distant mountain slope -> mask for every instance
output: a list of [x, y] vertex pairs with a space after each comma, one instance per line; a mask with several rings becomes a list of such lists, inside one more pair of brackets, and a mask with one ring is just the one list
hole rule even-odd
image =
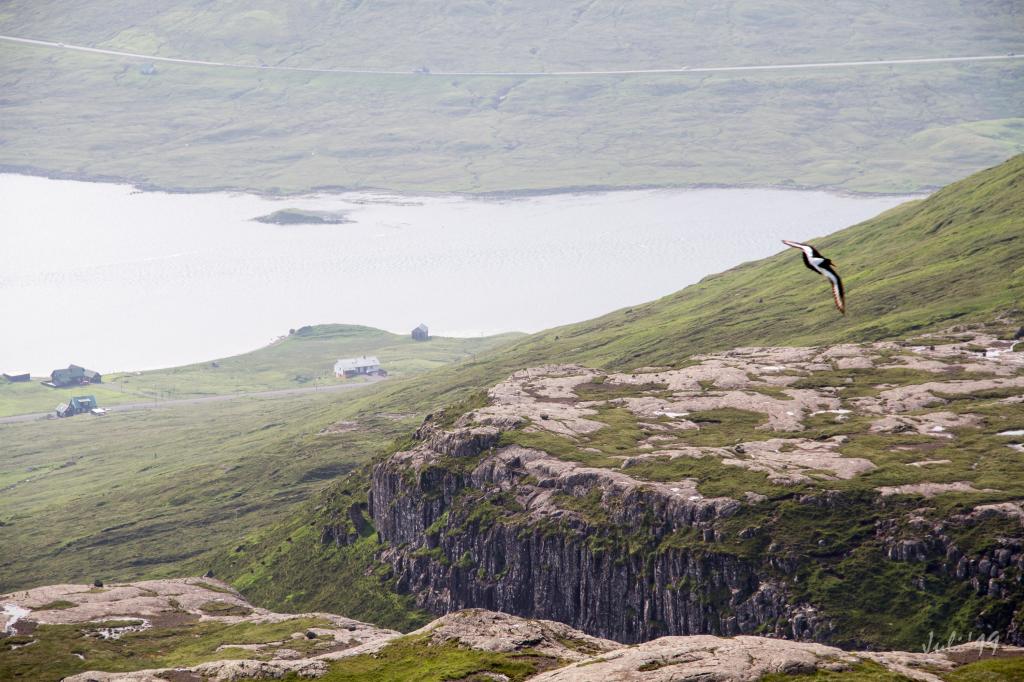
[[94, 43], [105, 48], [211, 60], [303, 66], [358, 66], [409, 71], [424, 65], [434, 70], [545, 71], [597, 68], [613, 69], [703, 65], [714, 59], [737, 64], [760, 64], [783, 60], [814, 62], [879, 58], [880, 53], [902, 58], [999, 52], [1020, 44], [1021, 15], [1005, 3], [987, 0], [966, 4], [952, 0], [907, 0], [897, 5], [850, 1], [825, 4], [809, 12], [796, 0], [729, 0], [712, 5], [648, 0], [602, 3], [574, 0], [553, 4], [539, 0], [506, 1], [445, 0], [432, 5], [356, 0], [335, 3], [301, 0], [283, 5], [262, 0], [241, 7], [195, 0], [179, 0], [148, 6], [128, 1], [100, 2], [81, 0], [68, 6], [16, 0], [5, 2], [0, 24], [3, 33], [22, 32], [33, 38], [53, 37], [68, 43]]
[[[69, 4], [18, 0], [0, 9], [0, 34], [53, 41], [52, 48], [0, 42], [0, 114], [4, 122], [0, 167], [20, 172], [120, 179], [172, 188], [230, 187], [270, 192], [301, 192], [320, 187], [476, 192], [584, 187], [670, 186], [710, 184], [837, 187], [857, 191], [902, 192], [934, 187], [1024, 150], [1024, 124], [1019, 107], [1024, 60], [766, 71], [550, 77], [508, 76], [443, 76], [438, 71], [535, 72], [762, 65], [928, 57], [996, 55], [1024, 51], [1020, 8], [1001, 0], [818, 3], [812, 12], [795, 0], [688, 3], [642, 0], [624, 3], [448, 0], [427, 4], [376, 2], [215, 3], [181, 0], [151, 5], [83, 0]], [[170, 58], [289, 68], [359, 68], [392, 71], [391, 76], [293, 72], [178, 64], [62, 50], [60, 43]]]

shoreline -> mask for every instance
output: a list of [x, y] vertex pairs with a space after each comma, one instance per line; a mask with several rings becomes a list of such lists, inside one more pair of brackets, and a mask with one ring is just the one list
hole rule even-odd
[[172, 194], [245, 194], [268, 200], [302, 199], [324, 194], [336, 195], [347, 194], [382, 194], [404, 199], [417, 197], [428, 198], [452, 197], [500, 202], [547, 196], [601, 194], [634, 191], [761, 190], [807, 192], [824, 192], [838, 196], [852, 198], [881, 198], [907, 196], [922, 198], [939, 189], [940, 185], [926, 185], [916, 190], [883, 192], [856, 191], [828, 185], [794, 185], [703, 183], [609, 185], [570, 185], [548, 188], [488, 190], [475, 192], [459, 191], [400, 190], [371, 186], [349, 187], [338, 185], [321, 185], [297, 191], [275, 191], [226, 185], [201, 187], [185, 187], [166, 185], [119, 176], [48, 170], [30, 166], [0, 163], [0, 173], [55, 180], [65, 180], [101, 184], [126, 185], [136, 191]]
[[[85, 174], [67, 173], [58, 178], [12, 173], [4, 182], [14, 194], [29, 196], [19, 210], [32, 210], [31, 201], [49, 201], [62, 195], [97, 197], [95, 207], [108, 207], [75, 220], [106, 236], [138, 239], [151, 234], [173, 233], [179, 236], [118, 258], [88, 245], [89, 268], [80, 266], [81, 254], [63, 277], [81, 278], [108, 293], [87, 313], [75, 312], [89, 328], [104, 319], [111, 330], [120, 323], [116, 302], [128, 296], [122, 282], [139, 276], [145, 291], [173, 304], [175, 346], [141, 351], [154, 334], [144, 325], [130, 325], [130, 348], [121, 337], [91, 341], [91, 355], [79, 359], [98, 371], [153, 371], [251, 352], [298, 323], [345, 321], [404, 334], [407, 316], [432, 318], [435, 335], [472, 338], [484, 332], [539, 331], [663, 297], [709, 274], [692, 250], [717, 254], [722, 248], [710, 225], [752, 237], [730, 244], [721, 264], [723, 268], [776, 252], [778, 245], [771, 235], [792, 238], [820, 236], [862, 221], [902, 203], [920, 201], [920, 195], [871, 196], [763, 188], [743, 194], [695, 188], [604, 191], [598, 194], [543, 192], [550, 199], [526, 199], [507, 193], [474, 198], [457, 195], [419, 201], [427, 208], [381, 208], [360, 223], [359, 231], [313, 229], [286, 236], [279, 230], [253, 229], [251, 219], [291, 205], [314, 211], [349, 203], [402, 204], [403, 195], [321, 196], [315, 201], [262, 199], [260, 195], [221, 192], [189, 198], [199, 192], [147, 192], [136, 185], [84, 180]], [[427, 263], [426, 258], [453, 258], [447, 241], [458, 238], [464, 251], [485, 259], [453, 260], [465, 276], [482, 276], [483, 261], [512, 277], [532, 257], [545, 258], [597, 287], [578, 290], [564, 311], [536, 311], [520, 304], [513, 319], [492, 304], [469, 314], [464, 300], [484, 300], [475, 292], [459, 302], [442, 298], [415, 306], [389, 288], [396, 280], [383, 277], [384, 270], [401, 279], [420, 278], [392, 264], [396, 254], [408, 257], [431, 278], [424, 286], [439, 292], [448, 291], [459, 274]], [[230, 285], [246, 315], [233, 308], [227, 316], [233, 323], [217, 322], [215, 339], [200, 340], [194, 324], [209, 313], [189, 312], [201, 298], [187, 299], [204, 276], [209, 281], [231, 269]], [[493, 232], [479, 229], [480, 221], [494, 221], [495, 228], [515, 230], [523, 219], [527, 222], [514, 248], [515, 262], [490, 259]], [[21, 356], [17, 372], [45, 373], [64, 362], [45, 361], [52, 348], [34, 348], [11, 340], [11, 361]], [[15, 298], [21, 308], [47, 286], [36, 266], [17, 266], [9, 275], [32, 285]], [[568, 253], [585, 253], [595, 266], [608, 266], [610, 242], [616, 242], [617, 283], [613, 288]], [[512, 304], [527, 295], [549, 296], [546, 286], [565, 285], [563, 278], [530, 280], [519, 294], [500, 294]], [[146, 229], [117, 217], [175, 205], [179, 209], [153, 216]], [[379, 226], [409, 220], [423, 224], [417, 229], [397, 236]], [[174, 230], [174, 212], [195, 205], [186, 231]], [[739, 223], [724, 216], [723, 209], [738, 202], [750, 213]], [[27, 236], [23, 248], [42, 255], [45, 241]], [[350, 288], [342, 303], [324, 291], [341, 283]], [[639, 206], [657, 209], [637, 225], [630, 223]], [[646, 273], [632, 278], [622, 270], [623, 257]], [[252, 297], [253, 287], [275, 303], [268, 309]], [[179, 292], [161, 287], [161, 278], [187, 285]], [[404, 312], [377, 313], [380, 299]], [[692, 208], [681, 224], [673, 207]], [[238, 255], [231, 244], [251, 246], [252, 253]], [[63, 227], [68, 217], [59, 209], [52, 218]], [[361, 279], [367, 261], [374, 264], [375, 272]], [[762, 205], [777, 207], [768, 216], [756, 212]], [[552, 206], [572, 209], [552, 218]], [[369, 242], [373, 257], [358, 252]], [[283, 304], [284, 289], [296, 296]], [[236, 202], [242, 209], [219, 210]], [[96, 240], [78, 236], [84, 246]], [[573, 230], [589, 224], [584, 234]], [[37, 300], [45, 308], [50, 298]]]

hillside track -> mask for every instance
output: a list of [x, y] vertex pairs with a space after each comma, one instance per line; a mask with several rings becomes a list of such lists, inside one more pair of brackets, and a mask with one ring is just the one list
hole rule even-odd
[[0, 41], [46, 48], [75, 51], [152, 62], [178, 64], [205, 67], [268, 71], [384, 76], [463, 77], [531, 78], [552, 77], [584, 77], [679, 74], [784, 70], [852, 68], [883, 66], [910, 65], [1015, 60], [1024, 59], [1024, 54], [1013, 53], [989, 55], [934, 57], [848, 61], [726, 66], [688, 66], [646, 69], [543, 71], [430, 71], [408, 70], [378, 70], [340, 67], [328, 68], [233, 63], [194, 59], [167, 57], [91, 47], [13, 36], [0, 35]]

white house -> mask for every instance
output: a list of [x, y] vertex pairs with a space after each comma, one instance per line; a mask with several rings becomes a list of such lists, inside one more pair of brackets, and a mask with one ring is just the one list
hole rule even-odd
[[362, 356], [357, 358], [351, 358], [339, 359], [335, 364], [334, 369], [336, 377], [346, 376], [349, 377], [359, 375], [373, 375], [383, 373], [378, 358], [374, 356]]

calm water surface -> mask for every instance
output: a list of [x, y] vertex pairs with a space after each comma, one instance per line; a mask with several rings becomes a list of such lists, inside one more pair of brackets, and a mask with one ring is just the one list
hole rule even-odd
[[[43, 374], [72, 362], [102, 371], [146, 369], [194, 362], [247, 351], [304, 324], [336, 322], [363, 324], [403, 333], [424, 321], [434, 334], [467, 336], [513, 330], [528, 332], [584, 319], [673, 292], [711, 273], [780, 251], [780, 238], [809, 239], [869, 218], [908, 197], [848, 197], [821, 192], [711, 189], [562, 194], [511, 200], [342, 194], [274, 200], [240, 193], [176, 194], [137, 191], [130, 187], [0, 174], [0, 371]], [[284, 208], [351, 211], [349, 224], [282, 226], [255, 222], [251, 219]]]

